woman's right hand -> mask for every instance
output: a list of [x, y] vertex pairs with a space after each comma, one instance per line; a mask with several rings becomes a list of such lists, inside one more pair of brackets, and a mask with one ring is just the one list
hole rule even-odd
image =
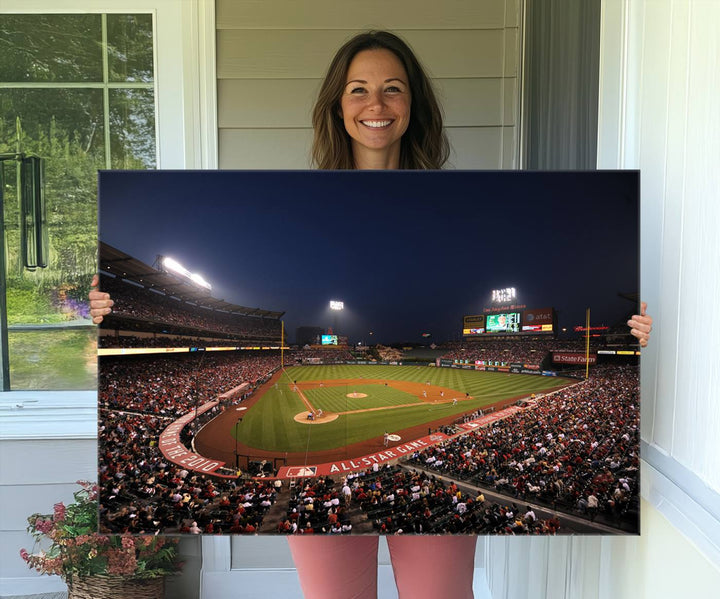
[[90, 303], [90, 314], [94, 324], [98, 324], [102, 322], [104, 316], [111, 312], [111, 307], [115, 304], [108, 293], [102, 292], [97, 289], [99, 282], [99, 278], [96, 273], [93, 277], [91, 284], [92, 288], [88, 296]]
[[641, 310], [639, 315], [633, 315], [631, 319], [627, 321], [627, 324], [631, 329], [630, 333], [638, 339], [640, 346], [644, 348], [648, 345], [648, 342], [652, 328], [653, 318], [646, 313], [647, 305], [645, 302], [641, 302]]

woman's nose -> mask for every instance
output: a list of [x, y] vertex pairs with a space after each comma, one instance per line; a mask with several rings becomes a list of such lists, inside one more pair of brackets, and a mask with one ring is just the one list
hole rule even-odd
[[381, 89], [370, 93], [368, 99], [368, 103], [369, 107], [374, 108], [382, 108], [384, 105], [384, 97]]

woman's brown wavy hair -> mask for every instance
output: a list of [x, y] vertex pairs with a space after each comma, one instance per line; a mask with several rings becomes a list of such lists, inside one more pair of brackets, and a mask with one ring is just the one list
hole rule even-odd
[[360, 52], [365, 50], [384, 49], [393, 52], [402, 63], [408, 76], [411, 95], [411, 111], [409, 125], [401, 140], [400, 169], [440, 169], [449, 157], [449, 145], [442, 127], [442, 112], [435, 96], [431, 82], [409, 46], [397, 36], [387, 31], [370, 31], [355, 36], [343, 45], [333, 58], [321, 87], [312, 115], [314, 134], [312, 149], [312, 161], [318, 169], [355, 169], [352, 152], [351, 139], [346, 130], [341, 116], [340, 101], [346, 82], [347, 71], [352, 60]]

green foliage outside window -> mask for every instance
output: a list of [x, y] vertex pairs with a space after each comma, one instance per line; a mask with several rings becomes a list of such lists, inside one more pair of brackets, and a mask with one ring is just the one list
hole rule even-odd
[[[50, 244], [49, 267], [31, 272], [22, 267], [20, 251], [19, 213], [14, 161], [4, 162], [4, 232], [12, 388], [92, 388], [95, 384], [94, 367], [88, 366], [78, 378], [68, 366], [69, 356], [75, 356], [76, 364], [87, 364], [94, 351], [95, 329], [39, 332], [13, 332], [13, 327], [90, 323], [86, 300], [91, 278], [96, 269], [97, 237], [97, 170], [109, 168], [136, 169], [155, 168], [155, 134], [152, 15], [134, 15], [30, 15], [0, 15], [0, 153], [22, 151], [45, 159], [45, 193]], [[25, 376], [38, 360], [44, 370], [59, 361], [47, 352], [64, 352], [65, 364], [57, 375]], [[33, 343], [40, 344], [36, 352]]]

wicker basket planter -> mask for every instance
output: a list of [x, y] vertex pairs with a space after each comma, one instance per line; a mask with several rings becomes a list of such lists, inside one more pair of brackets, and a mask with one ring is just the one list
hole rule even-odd
[[84, 578], [77, 578], [68, 584], [68, 599], [164, 599], [165, 578], [161, 577], [146, 579], [136, 579], [117, 576], [92, 576]]

